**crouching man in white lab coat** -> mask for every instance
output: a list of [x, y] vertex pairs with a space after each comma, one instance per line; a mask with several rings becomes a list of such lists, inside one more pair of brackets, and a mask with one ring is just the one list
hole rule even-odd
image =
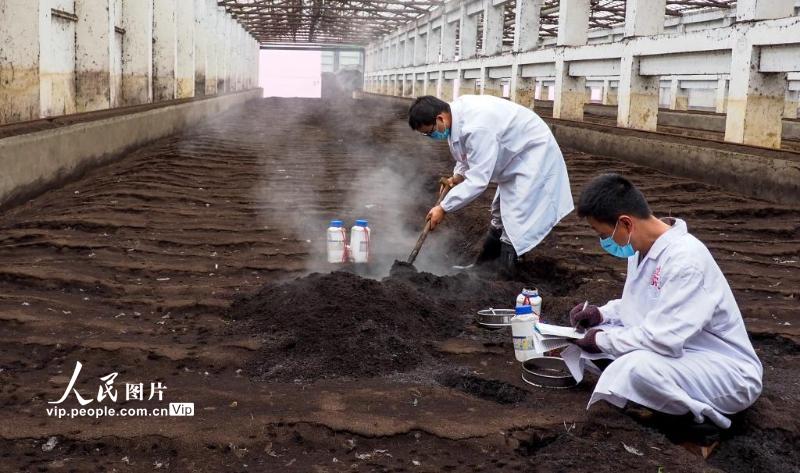
[[680, 415], [691, 414], [695, 423], [709, 421], [724, 430], [732, 424], [728, 416], [746, 409], [755, 402], [762, 390], [762, 366], [747, 335], [742, 316], [726, 279], [707, 248], [688, 232], [686, 223], [678, 219], [661, 220], [654, 217], [642, 193], [621, 175], [605, 174], [594, 179], [584, 189], [578, 203], [578, 212], [600, 236], [600, 244], [607, 252], [628, 261], [627, 276], [621, 299], [613, 300], [601, 307], [577, 305], [570, 314], [572, 325], [589, 328], [585, 337], [561, 353], [575, 377], [580, 380], [584, 368], [595, 368], [590, 359], [609, 358], [614, 360], [601, 374], [588, 405], [603, 400], [622, 408], [630, 401], [665, 414]]
[[411, 128], [437, 140], [447, 140], [456, 165], [449, 183], [453, 187], [440, 205], [433, 207], [428, 214], [432, 231], [447, 214], [463, 208], [481, 194], [492, 181], [499, 184], [492, 204], [490, 232], [476, 263], [485, 263], [499, 258], [505, 267], [513, 267], [518, 257], [531, 250], [543, 240], [557, 223], [574, 208], [566, 166], [560, 149], [548, 126], [531, 110], [506, 100], [490, 96], [464, 95], [450, 104], [432, 96], [419, 97], [409, 109], [409, 124]]

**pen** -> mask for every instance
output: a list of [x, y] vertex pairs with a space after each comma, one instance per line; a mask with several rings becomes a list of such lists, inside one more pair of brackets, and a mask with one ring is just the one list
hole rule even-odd
[[[588, 300], [586, 300], [581, 310], [582, 311], [583, 311], [587, 308], [588, 304]], [[579, 326], [579, 322], [575, 325], [574, 329], [577, 331], [580, 325]]]

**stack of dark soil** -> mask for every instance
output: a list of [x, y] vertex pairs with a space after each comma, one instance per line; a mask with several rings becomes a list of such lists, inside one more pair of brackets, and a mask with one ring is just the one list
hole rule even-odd
[[240, 324], [240, 329], [263, 336], [265, 346], [248, 368], [255, 378], [275, 380], [313, 379], [339, 377], [371, 377], [410, 370], [434, 356], [431, 343], [457, 335], [465, 325], [464, 316], [449, 309], [427, 295], [404, 283], [390, 279], [379, 282], [343, 272], [315, 274], [286, 283], [265, 285], [256, 295], [238, 300], [231, 307], [229, 315]]

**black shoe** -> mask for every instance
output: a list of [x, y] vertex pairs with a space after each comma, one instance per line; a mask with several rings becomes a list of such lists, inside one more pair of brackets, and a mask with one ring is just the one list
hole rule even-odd
[[515, 250], [513, 246], [509, 243], [501, 242], [500, 255], [500, 264], [502, 268], [507, 271], [514, 271], [519, 260]]
[[475, 265], [481, 265], [489, 263], [498, 259], [501, 255], [501, 247], [502, 243], [500, 239], [502, 232], [502, 228], [490, 228], [483, 242], [483, 247], [476, 260]]

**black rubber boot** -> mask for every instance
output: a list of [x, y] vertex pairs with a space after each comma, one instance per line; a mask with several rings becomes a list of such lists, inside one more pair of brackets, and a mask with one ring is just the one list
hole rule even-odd
[[483, 247], [476, 260], [475, 265], [483, 265], [497, 260], [501, 255], [501, 242], [500, 238], [502, 234], [502, 228], [490, 228], [490, 229], [485, 238], [483, 243]]
[[512, 273], [516, 268], [518, 261], [518, 257], [514, 248], [510, 243], [501, 242], [500, 255], [499, 261], [501, 268]]

